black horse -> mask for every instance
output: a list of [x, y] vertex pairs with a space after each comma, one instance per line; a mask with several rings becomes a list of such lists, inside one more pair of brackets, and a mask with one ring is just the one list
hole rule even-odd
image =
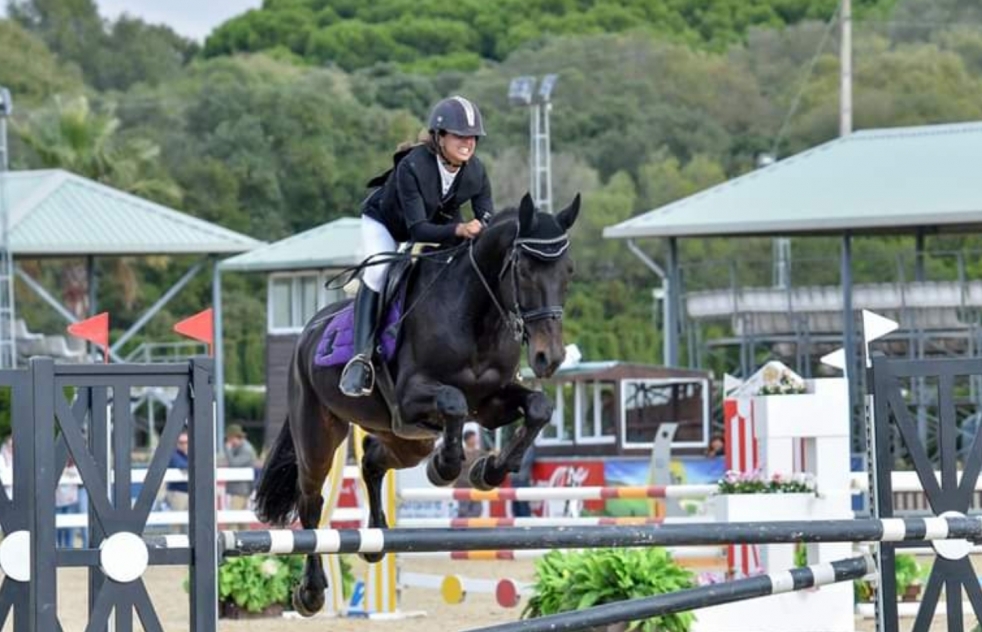
[[[414, 467], [433, 452], [437, 437], [444, 437], [440, 448], [428, 462], [427, 474], [434, 484], [449, 485], [460, 476], [463, 461], [462, 428], [468, 418], [491, 430], [525, 419], [501, 454], [481, 458], [468, 472], [472, 484], [485, 490], [501, 485], [509, 472], [518, 471], [523, 454], [552, 415], [553, 407], [546, 395], [516, 383], [523, 341], [527, 348], [528, 363], [538, 378], [552, 375], [565, 357], [561, 316], [573, 267], [567, 232], [578, 217], [580, 196], [558, 214], [538, 213], [527, 194], [518, 208], [498, 212], [477, 239], [457, 249], [452, 258], [420, 259], [405, 300], [406, 309], [399, 346], [388, 365], [395, 385], [395, 403], [406, 427], [419, 429], [418, 439], [394, 432], [389, 410], [377, 387], [372, 397], [348, 398], [338, 388], [341, 367], [323, 368], [313, 362], [327, 323], [345, 304], [328, 305], [305, 326], [295, 349], [288, 376], [289, 416], [274, 444], [257, 489], [257, 514], [264, 522], [283, 526], [298, 516], [304, 529], [316, 529], [323, 505], [321, 490], [336, 450], [354, 422], [369, 432], [363, 444], [362, 475], [370, 499], [370, 527], [387, 527], [380, 500], [382, 479], [388, 470]], [[318, 555], [307, 557], [303, 580], [293, 593], [294, 607], [308, 616], [322, 609], [327, 581]], [[365, 555], [368, 562], [381, 560], [381, 554]]]

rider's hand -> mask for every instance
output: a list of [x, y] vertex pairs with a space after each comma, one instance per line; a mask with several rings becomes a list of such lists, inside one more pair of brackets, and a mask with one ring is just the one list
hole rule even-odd
[[455, 236], [468, 239], [473, 239], [479, 235], [483, 227], [483, 225], [480, 220], [475, 219], [468, 222], [457, 224], [455, 230]]

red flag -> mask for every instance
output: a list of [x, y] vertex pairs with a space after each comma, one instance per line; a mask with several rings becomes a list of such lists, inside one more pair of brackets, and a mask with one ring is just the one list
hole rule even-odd
[[75, 336], [83, 339], [102, 347], [104, 355], [104, 361], [108, 364], [109, 326], [109, 316], [108, 312], [103, 312], [87, 319], [70, 324], [67, 329], [68, 333]]
[[173, 328], [175, 332], [196, 340], [204, 342], [209, 345], [209, 354], [212, 354], [214, 337], [213, 318], [213, 308], [209, 308], [175, 324]]

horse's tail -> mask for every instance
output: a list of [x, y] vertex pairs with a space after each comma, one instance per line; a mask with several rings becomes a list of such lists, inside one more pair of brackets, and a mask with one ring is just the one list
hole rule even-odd
[[256, 514], [260, 521], [275, 526], [284, 526], [293, 522], [297, 514], [297, 505], [299, 498], [298, 475], [298, 467], [295, 448], [288, 418], [284, 423], [278, 436], [266, 460], [256, 493]]

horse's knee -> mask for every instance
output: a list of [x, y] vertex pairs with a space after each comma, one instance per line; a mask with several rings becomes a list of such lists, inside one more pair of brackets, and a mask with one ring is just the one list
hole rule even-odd
[[463, 394], [459, 389], [448, 386], [444, 386], [437, 392], [435, 400], [437, 409], [445, 416], [453, 418], [461, 418], [467, 415], [468, 409], [468, 405], [466, 399]]
[[551, 419], [554, 409], [554, 405], [550, 399], [543, 394], [539, 393], [534, 393], [528, 397], [526, 408], [526, 425], [532, 425], [541, 427]]

